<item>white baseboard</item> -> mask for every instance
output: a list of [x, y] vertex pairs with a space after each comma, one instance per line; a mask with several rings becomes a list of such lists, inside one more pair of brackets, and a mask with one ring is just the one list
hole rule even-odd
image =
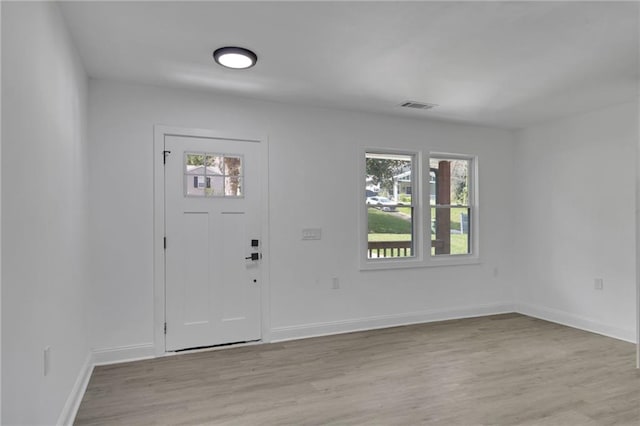
[[145, 359], [155, 358], [155, 349], [153, 343], [144, 343], [146, 344], [130, 345], [112, 348], [96, 349], [93, 350], [93, 365], [95, 366], [104, 365], [134, 361]]
[[514, 306], [510, 303], [496, 303], [498, 304], [481, 305], [442, 310], [435, 310], [405, 313], [335, 321], [280, 327], [276, 327], [271, 330], [270, 342], [275, 342], [337, 334], [407, 325], [413, 324], [490, 315], [514, 312]]
[[88, 353], [85, 361], [80, 371], [56, 424], [59, 426], [63, 426], [72, 425], [75, 419], [76, 415], [92, 374], [94, 365], [92, 361], [92, 354]]
[[566, 312], [548, 308], [527, 304], [517, 303], [515, 306], [515, 312], [552, 322], [602, 335], [629, 342], [636, 343], [636, 332], [632, 329], [625, 329], [594, 321], [590, 319]]
[[89, 352], [65, 404], [56, 424], [59, 426], [69, 426], [73, 424], [93, 371], [94, 367], [98, 365], [105, 365], [143, 359], [154, 358], [154, 349], [153, 344], [143, 344], [95, 350]]

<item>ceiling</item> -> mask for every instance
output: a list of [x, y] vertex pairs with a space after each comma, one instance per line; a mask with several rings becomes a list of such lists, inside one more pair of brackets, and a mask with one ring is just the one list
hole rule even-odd
[[[509, 128], [520, 127], [613, 104], [638, 99], [639, 61], [639, 3], [632, 2], [381, 2], [77, 2], [61, 3], [63, 14], [91, 77], [194, 89], [274, 101], [407, 116], [434, 118]], [[256, 66], [247, 70], [228, 70], [216, 64], [211, 57], [216, 47], [236, 45], [252, 49], [260, 56]], [[403, 109], [397, 105], [407, 100], [439, 104], [429, 111]]]

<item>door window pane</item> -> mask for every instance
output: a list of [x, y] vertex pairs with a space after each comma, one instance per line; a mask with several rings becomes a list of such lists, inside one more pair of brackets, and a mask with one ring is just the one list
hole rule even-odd
[[224, 176], [210, 176], [210, 185], [207, 189], [206, 194], [208, 196], [223, 196], [224, 184]]
[[241, 157], [229, 156], [224, 156], [224, 174], [227, 176], [242, 176], [242, 161]]
[[206, 158], [206, 167], [207, 165], [206, 173], [209, 175], [223, 175], [223, 166], [224, 162], [222, 156], [211, 156], [209, 154]]
[[185, 157], [185, 173], [191, 175], [205, 175], [204, 162], [204, 155], [188, 154]]
[[188, 196], [204, 196], [205, 188], [205, 175], [188, 175], [185, 180], [186, 186], [186, 192]]
[[224, 183], [225, 193], [226, 196], [242, 196], [242, 177], [231, 176], [227, 176]]

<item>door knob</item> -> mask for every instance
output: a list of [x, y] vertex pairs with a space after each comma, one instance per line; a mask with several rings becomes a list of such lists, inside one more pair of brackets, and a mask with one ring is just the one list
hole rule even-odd
[[250, 260], [255, 261], [259, 260], [261, 257], [261, 253], [251, 253], [251, 256], [247, 257], [245, 257], [246, 260]]

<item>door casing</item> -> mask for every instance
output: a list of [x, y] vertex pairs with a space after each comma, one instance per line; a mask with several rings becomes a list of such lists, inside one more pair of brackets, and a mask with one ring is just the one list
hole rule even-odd
[[154, 191], [153, 249], [154, 257], [153, 273], [154, 327], [154, 351], [156, 357], [168, 355], [165, 349], [165, 334], [164, 330], [165, 318], [165, 252], [164, 248], [165, 226], [164, 166], [164, 144], [165, 136], [177, 136], [224, 139], [229, 140], [260, 142], [260, 156], [262, 175], [260, 177], [263, 195], [260, 210], [262, 241], [261, 247], [263, 256], [261, 263], [261, 315], [262, 343], [271, 341], [270, 330], [270, 317], [269, 246], [268, 175], [268, 137], [245, 137], [238, 132], [238, 134], [206, 129], [186, 128], [156, 125], [154, 129], [153, 169]]

